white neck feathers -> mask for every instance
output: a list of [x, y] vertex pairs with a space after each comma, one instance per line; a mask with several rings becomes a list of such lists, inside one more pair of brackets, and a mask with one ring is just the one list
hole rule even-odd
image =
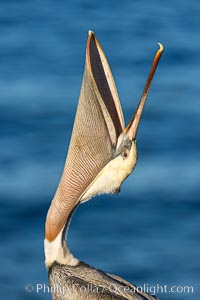
[[53, 263], [54, 261], [58, 262], [58, 263], [72, 266], [76, 266], [79, 262], [79, 260], [74, 257], [70, 252], [66, 244], [65, 240], [62, 240], [63, 229], [58, 235], [55, 240], [51, 241], [51, 242], [46, 239], [44, 241], [45, 262], [45, 263], [47, 267], [50, 267]]

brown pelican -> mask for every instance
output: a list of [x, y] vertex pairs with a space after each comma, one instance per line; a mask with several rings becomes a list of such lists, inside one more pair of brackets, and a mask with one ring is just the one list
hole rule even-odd
[[65, 237], [73, 211], [80, 204], [98, 194], [107, 193], [113, 193], [119, 190], [122, 183], [133, 170], [137, 161], [136, 136], [139, 123], [145, 102], [156, 67], [163, 51], [163, 46], [159, 43], [159, 49], [156, 54], [140, 101], [135, 113], [126, 128], [124, 124], [124, 119], [113, 77], [105, 55], [98, 41], [93, 32], [90, 30], [86, 48], [86, 61], [81, 90], [72, 134], [67, 157], [62, 176], [48, 212], [46, 220], [44, 248], [53, 300], [68, 299], [72, 300], [99, 299], [153, 299], [155, 298], [138, 289], [132, 284], [115, 275], [110, 274], [94, 268], [80, 261], [71, 254], [66, 242]]

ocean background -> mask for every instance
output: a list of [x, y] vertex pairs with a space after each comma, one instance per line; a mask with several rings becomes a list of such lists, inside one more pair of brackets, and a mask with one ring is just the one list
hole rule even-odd
[[82, 79], [85, 57], [85, 49], [88, 29], [94, 30], [107, 56], [115, 79], [126, 121], [128, 122], [136, 107], [141, 95], [158, 42], [163, 42], [165, 49], [156, 73], [141, 122], [137, 139], [139, 159], [135, 170], [122, 186], [121, 194], [117, 196], [112, 195], [100, 196], [79, 207], [71, 223], [68, 239], [71, 251], [78, 258], [96, 267], [115, 274], [146, 288], [153, 286], [193, 286], [193, 292], [163, 293], [160, 287], [157, 294], [162, 300], [178, 300], [199, 299], [200, 293], [200, 95], [200, 2], [196, 0], [140, 1], [133, 0], [117, 1], [46, 0], [6, 1], [0, 0], [0, 181], [0, 287], [1, 299], [30, 300], [52, 299], [47, 290], [36, 291], [37, 284], [48, 285], [47, 273], [44, 265], [43, 242], [45, 217], [61, 175], [68, 147]]

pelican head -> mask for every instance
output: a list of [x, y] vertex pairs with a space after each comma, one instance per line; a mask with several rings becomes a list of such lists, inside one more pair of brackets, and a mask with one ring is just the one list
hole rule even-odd
[[81, 90], [72, 134], [65, 165], [61, 179], [47, 215], [45, 237], [45, 247], [46, 265], [50, 267], [55, 260], [61, 264], [76, 265], [78, 262], [69, 251], [64, 239], [66, 229], [72, 213], [77, 205], [88, 200], [97, 194], [108, 193], [113, 193], [119, 190], [122, 183], [133, 170], [137, 162], [137, 158], [136, 139], [138, 128], [145, 103], [156, 68], [163, 51], [163, 46], [159, 43], [159, 48], [154, 58], [140, 101], [136, 110], [127, 126], [125, 127], [123, 114], [112, 74], [104, 52], [93, 32], [89, 31], [88, 39], [86, 49], [86, 59]]

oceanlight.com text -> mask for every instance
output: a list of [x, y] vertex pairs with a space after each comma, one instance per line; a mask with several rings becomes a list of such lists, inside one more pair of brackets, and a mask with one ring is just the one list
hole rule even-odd
[[[163, 294], [194, 294], [194, 287], [191, 285], [162, 285], [158, 284], [152, 285], [147, 283], [137, 287], [131, 286], [118, 285], [112, 284], [106, 287], [106, 288], [94, 285], [90, 283], [83, 285], [77, 283], [72, 285], [71, 289], [72, 289], [74, 293], [102, 293], [106, 291], [106, 290], [112, 293], [121, 293], [125, 292], [134, 294], [142, 291], [152, 295]], [[54, 293], [62, 295], [67, 295], [68, 291], [68, 286], [60, 286], [58, 285], [50, 286], [44, 283], [38, 283], [34, 285], [28, 283], [25, 287], [25, 291], [28, 293]]]

